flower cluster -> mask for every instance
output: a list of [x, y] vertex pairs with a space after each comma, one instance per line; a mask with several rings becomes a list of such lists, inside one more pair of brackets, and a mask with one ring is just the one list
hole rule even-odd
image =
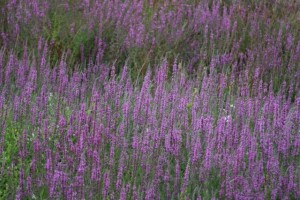
[[[156, 1], [119, 0], [113, 1], [67, 1], [59, 6], [66, 11], [78, 9], [91, 32], [95, 31], [100, 36], [95, 38], [95, 46], [90, 55], [85, 54], [84, 45], [80, 44], [82, 66], [74, 65], [70, 51], [63, 49], [58, 63], [53, 62], [53, 41], [41, 38], [36, 42], [37, 50], [30, 46], [35, 40], [23, 44], [22, 51], [9, 47], [14, 37], [26, 37], [22, 34], [26, 25], [35, 27], [33, 35], [42, 31], [44, 26], [59, 26], [54, 24], [48, 24], [48, 13], [58, 8], [47, 1], [19, 1], [9, 0], [3, 9], [9, 23], [20, 25], [18, 29], [4, 30], [1, 36], [4, 47], [0, 52], [0, 198], [9, 199], [205, 199], [300, 199], [300, 46], [299, 33], [295, 32], [298, 27], [283, 18], [265, 20], [268, 16], [268, 11], [278, 11], [277, 2], [271, 10], [268, 4], [260, 3], [247, 5], [243, 0], [236, 3], [173, 0], [163, 3]], [[138, 73], [129, 61], [120, 65], [109, 55], [121, 40], [121, 47], [114, 52], [118, 56], [133, 49], [136, 55], [143, 51], [162, 56], [147, 67], [141, 65]], [[76, 39], [76, 28], [73, 23], [71, 34]], [[115, 40], [110, 40], [105, 36], [109, 30]], [[167, 49], [174, 49], [175, 57], [169, 56]], [[138, 57], [147, 60], [153, 56]], [[13, 31], [9, 38], [6, 31]], [[286, 18], [292, 19], [291, 12]], [[282, 7], [292, 5], [283, 3]], [[54, 40], [58, 36], [53, 32]]]

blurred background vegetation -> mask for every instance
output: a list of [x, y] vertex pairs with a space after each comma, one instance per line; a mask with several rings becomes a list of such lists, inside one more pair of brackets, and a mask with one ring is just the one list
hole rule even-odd
[[[165, 1], [161, 0], [143, 1], [143, 7], [140, 15], [145, 29], [145, 35], [142, 45], [125, 45], [129, 30], [128, 25], [120, 26], [113, 16], [108, 20], [98, 21], [102, 19], [93, 12], [97, 2], [102, 2], [104, 6], [106, 1], [86, 1], [85, 6], [82, 1], [76, 0], [62, 1], [54, 0], [50, 2], [39, 0], [35, 0], [33, 4], [20, 1], [1, 0], [0, 4], [1, 10], [0, 17], [1, 31], [0, 45], [9, 51], [14, 51], [21, 56], [26, 43], [31, 52], [38, 55], [38, 40], [48, 41], [50, 57], [52, 67], [58, 64], [64, 54], [70, 67], [87, 67], [89, 61], [95, 62], [100, 48], [103, 52], [102, 63], [115, 65], [117, 74], [126, 63], [129, 67], [134, 78], [141, 74], [145, 74], [147, 67], [159, 64], [163, 58], [167, 58], [168, 62], [173, 63], [175, 59], [183, 63], [186, 68], [195, 69], [200, 65], [209, 66], [214, 56], [232, 53], [235, 44], [240, 41], [239, 53], [246, 54], [248, 50], [254, 50], [262, 44], [261, 36], [254, 37], [250, 35], [251, 22], [248, 16], [262, 15], [257, 17], [261, 30], [276, 35], [283, 24], [288, 24], [295, 37], [295, 42], [299, 38], [300, 28], [300, 5], [299, 1], [269, 0], [243, 0], [237, 1], [225, 0], [219, 1], [207, 0], [210, 11], [216, 3], [220, 2], [219, 11], [221, 17], [225, 7], [229, 9], [234, 7], [231, 25], [236, 22], [237, 29], [229, 39], [222, 35], [213, 39], [214, 45], [210, 47], [209, 41], [205, 41], [205, 26], [194, 30], [188, 19], [188, 16], [182, 17], [183, 21], [176, 27], [169, 27], [168, 32], [152, 31], [153, 21], [157, 16], [166, 15], [170, 12], [183, 12], [179, 9], [184, 4], [185, 8], [200, 4], [204, 1], [197, 0], [181, 1]], [[172, 39], [177, 27], [182, 28], [182, 33], [176, 39]], [[209, 30], [215, 35], [219, 30]], [[135, 1], [136, 7], [140, 1]], [[33, 13], [26, 14], [25, 10]], [[193, 74], [193, 70], [188, 70]], [[109, 8], [103, 8], [102, 11]], [[234, 58], [239, 62], [238, 58]]]

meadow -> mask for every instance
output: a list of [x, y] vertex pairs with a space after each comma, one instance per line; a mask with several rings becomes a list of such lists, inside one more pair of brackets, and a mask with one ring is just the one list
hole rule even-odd
[[237, 200], [272, 199], [300, 199], [300, 2], [291, 0], [220, 0], [144, 0], [61, 0], [1, 0], [0, 5], [0, 149], [0, 199], [65, 199], [69, 200], [94, 199], [146, 200], [161, 199], [233, 199]]

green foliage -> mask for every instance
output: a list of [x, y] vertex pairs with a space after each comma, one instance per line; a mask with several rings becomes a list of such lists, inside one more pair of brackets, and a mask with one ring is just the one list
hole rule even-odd
[[10, 198], [15, 195], [16, 186], [18, 185], [19, 181], [19, 177], [20, 169], [21, 165], [19, 155], [19, 139], [22, 135], [22, 124], [14, 121], [13, 120], [11, 116], [7, 121], [7, 126], [5, 134], [5, 139], [4, 148], [1, 156], [0, 157], [0, 166], [4, 167], [4, 174], [1, 174], [0, 185], [0, 199], [6, 199]]
[[221, 187], [221, 179], [220, 174], [218, 169], [213, 168], [210, 172], [209, 175], [210, 178], [204, 183], [204, 188], [205, 189], [201, 190], [201, 195], [203, 198], [204, 199], [212, 199], [213, 197], [218, 198], [219, 198], [219, 194]]
[[[92, 51], [95, 47], [95, 37], [94, 33], [90, 32], [83, 27], [81, 28], [80, 28], [71, 41], [69, 45], [69, 47], [72, 51], [73, 60], [74, 58], [76, 62], [77, 61], [81, 61], [81, 53], [84, 53], [83, 58], [87, 58], [88, 56]], [[83, 50], [85, 51], [81, 52], [81, 48], [85, 49]]]

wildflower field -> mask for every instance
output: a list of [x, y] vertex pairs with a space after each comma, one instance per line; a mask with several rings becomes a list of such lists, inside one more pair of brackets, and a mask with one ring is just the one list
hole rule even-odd
[[269, 199], [300, 199], [300, 1], [294, 0], [96, 0], [0, 0], [0, 199], [41, 199], [92, 200], [97, 199], [144, 200], [183, 199], [191, 200], [210, 199], [258, 200]]

